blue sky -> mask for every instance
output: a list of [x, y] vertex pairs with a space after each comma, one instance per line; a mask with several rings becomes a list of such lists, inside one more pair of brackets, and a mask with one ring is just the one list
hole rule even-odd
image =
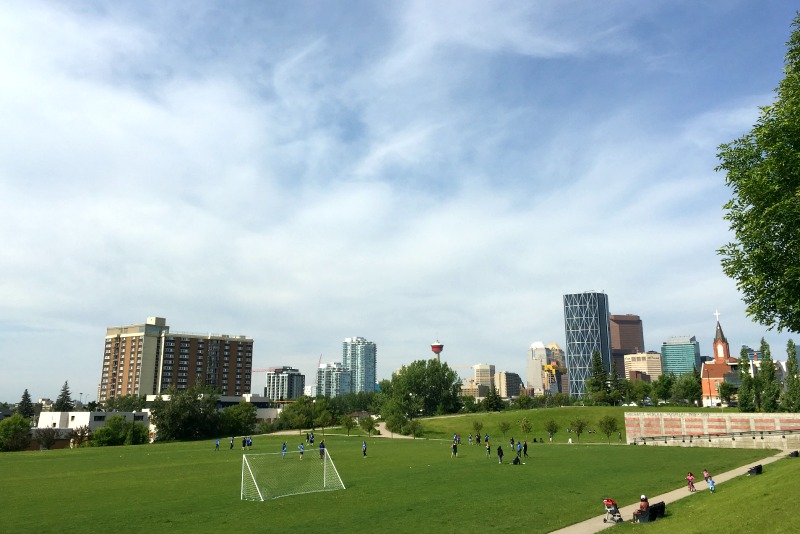
[[612, 312], [641, 315], [647, 349], [657, 350], [669, 335], [695, 335], [709, 354], [717, 309], [733, 350], [766, 337], [778, 359], [784, 359], [787, 336], [750, 322], [733, 281], [724, 277], [715, 250], [731, 238], [720, 209], [729, 196], [722, 175], [714, 172], [717, 146], [747, 132], [779, 81], [794, 10], [784, 2], [566, 1], [538, 2], [193, 2], [183, 6], [160, 2], [48, 3], [33, 1], [0, 3], [0, 213], [0, 360], [0, 400], [16, 402], [27, 387], [34, 398], [55, 396], [66, 379], [75, 397], [95, 398], [106, 326], [141, 323], [147, 316], [164, 316], [173, 330], [241, 334], [255, 337], [255, 366], [293, 365], [310, 375], [319, 359], [337, 361], [344, 337], [363, 336], [378, 344], [378, 374], [382, 379], [406, 362], [430, 355], [429, 344], [437, 338], [446, 345], [442, 357], [466, 376], [466, 366], [483, 361], [523, 375], [526, 350], [533, 341], [564, 343], [562, 294], [590, 290], [606, 291]]

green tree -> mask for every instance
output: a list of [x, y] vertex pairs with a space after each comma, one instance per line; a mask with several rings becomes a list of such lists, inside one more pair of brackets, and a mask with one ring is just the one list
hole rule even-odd
[[340, 421], [341, 426], [343, 426], [347, 431], [348, 437], [351, 431], [357, 426], [357, 424], [353, 417], [348, 414], [344, 414], [346, 415], [341, 416]]
[[480, 405], [473, 396], [469, 395], [464, 395], [461, 399], [463, 406], [462, 411], [466, 413], [475, 413], [480, 409]]
[[220, 431], [217, 433], [228, 436], [247, 435], [252, 433], [257, 424], [257, 409], [255, 405], [249, 402], [242, 402], [232, 406], [225, 407], [220, 414]]
[[50, 427], [46, 427], [42, 428], [37, 428], [33, 430], [33, 438], [39, 445], [41, 449], [48, 450], [51, 448], [56, 441], [58, 436], [58, 429]]
[[700, 402], [702, 394], [702, 388], [699, 376], [692, 372], [688, 372], [678, 377], [673, 388], [673, 398], [677, 401], [682, 401], [697, 406]]
[[546, 432], [548, 432], [549, 437], [553, 437], [557, 433], [559, 429], [559, 425], [557, 424], [555, 420], [551, 419], [545, 423], [544, 428]]
[[123, 396], [113, 397], [107, 400], [105, 404], [105, 410], [109, 412], [131, 412], [142, 411], [146, 403], [146, 397], [137, 395], [125, 395]]
[[719, 391], [720, 401], [726, 404], [730, 404], [734, 395], [736, 394], [736, 387], [732, 384], [728, 382], [722, 382], [719, 386]]
[[570, 426], [572, 430], [572, 432], [576, 434], [578, 440], [580, 439], [580, 435], [587, 429], [588, 425], [588, 421], [585, 419], [580, 417], [570, 422]]
[[663, 373], [652, 384], [652, 391], [657, 400], [668, 402], [673, 396], [673, 390], [676, 380], [674, 374], [670, 373]]
[[0, 451], [10, 452], [24, 450], [30, 444], [30, 421], [19, 414], [15, 414], [0, 421]]
[[92, 443], [93, 446], [109, 446], [132, 445], [147, 443], [148, 439], [148, 429], [144, 424], [127, 421], [125, 416], [119, 415], [109, 416], [103, 426], [94, 431]]
[[762, 107], [759, 119], [750, 132], [730, 143], [721, 145], [717, 155], [720, 161], [717, 170], [726, 172], [725, 182], [732, 191], [732, 199], [724, 205], [725, 218], [734, 234], [734, 240], [718, 250], [725, 274], [735, 280], [747, 307], [747, 313], [758, 322], [770, 328], [777, 326], [778, 330], [800, 331], [800, 283], [800, 207], [800, 130], [797, 126], [800, 122], [800, 13], [792, 23], [792, 30], [785, 59], [784, 77], [776, 90], [777, 98], [772, 104]]
[[[75, 447], [79, 447], [85, 443], [89, 438], [91, 434], [90, 430], [88, 425], [83, 425], [73, 429], [70, 433], [69, 438], [73, 438]], [[148, 438], [149, 440], [149, 433]]]
[[472, 428], [476, 436], [478, 436], [481, 434], [483, 427], [483, 423], [479, 420], [474, 420], [472, 423]]
[[371, 432], [375, 431], [376, 423], [375, 419], [372, 416], [368, 415], [363, 417], [359, 420], [359, 424], [362, 430], [368, 433], [371, 438]]
[[650, 396], [652, 389], [651, 385], [643, 380], [635, 380], [631, 382], [629, 398], [639, 406], [643, 406], [646, 402], [646, 398]]
[[608, 443], [610, 444], [610, 435], [619, 431], [619, 421], [615, 418], [609, 415], [606, 415], [599, 420], [599, 426], [600, 430], [603, 434], [607, 436]]
[[528, 395], [524, 388], [520, 393], [520, 395], [513, 400], [512, 405], [515, 409], [521, 410], [525, 410], [530, 409], [534, 406], [535, 402], [534, 398]]
[[434, 359], [428, 360], [417, 360], [404, 367], [392, 375], [391, 381], [387, 384], [382, 385], [382, 390], [386, 396], [402, 404], [407, 403], [409, 398], [418, 403], [421, 414], [426, 416], [456, 413], [461, 409], [461, 403], [459, 395], [461, 390], [461, 381], [457, 373], [444, 362]]
[[74, 407], [74, 402], [72, 400], [67, 380], [64, 384], [53, 406], [53, 412], [67, 412], [72, 411]]
[[776, 366], [774, 361], [771, 356], [771, 351], [767, 342], [762, 337], [760, 350], [761, 354], [761, 363], [758, 378], [759, 383], [758, 386], [761, 392], [761, 412], [772, 413], [778, 411], [781, 392], [781, 386], [777, 378]]
[[783, 411], [790, 412], [800, 412], [800, 376], [798, 376], [798, 364], [796, 347], [794, 342], [790, 339], [787, 343], [787, 353], [785, 389], [781, 402], [781, 407]]
[[221, 416], [217, 408], [218, 395], [214, 389], [198, 385], [180, 390], [173, 388], [168, 389], [169, 400], [165, 400], [160, 394], [151, 405], [151, 419], [157, 429], [157, 441], [201, 439], [212, 437], [220, 433]]
[[585, 382], [586, 391], [591, 399], [596, 404], [607, 404], [609, 401], [609, 393], [607, 384], [608, 380], [608, 373], [603, 363], [601, 355], [599, 351], [595, 351], [592, 356], [591, 376]]
[[740, 353], [739, 364], [739, 371], [740, 385], [737, 394], [737, 398], [738, 408], [740, 412], [755, 412], [756, 410], [753, 386], [753, 378], [750, 374], [750, 361], [745, 348], [743, 347]]
[[528, 435], [532, 430], [533, 426], [527, 417], [525, 417], [520, 420], [520, 429], [525, 436], [525, 440], [527, 441]]
[[626, 387], [626, 380], [621, 380], [618, 375], [618, 371], [616, 363], [616, 360], [612, 360], [612, 369], [609, 375], [608, 387], [609, 389], [609, 399], [612, 404], [616, 406], [625, 397]]
[[505, 403], [501, 397], [500, 397], [493, 383], [491, 383], [487, 395], [482, 402], [484, 406], [486, 411], [493, 412], [497, 412], [502, 411], [505, 407]]
[[419, 436], [423, 435], [423, 429], [422, 425], [420, 421], [416, 419], [409, 421], [406, 426], [406, 431], [412, 435], [414, 439]]
[[28, 389], [25, 389], [22, 395], [20, 402], [17, 406], [15, 412], [25, 418], [30, 419], [35, 416], [35, 411]]
[[506, 433], [510, 430], [511, 426], [509, 422], [505, 421], [501, 421], [499, 424], [499, 429], [505, 439], [505, 437]]

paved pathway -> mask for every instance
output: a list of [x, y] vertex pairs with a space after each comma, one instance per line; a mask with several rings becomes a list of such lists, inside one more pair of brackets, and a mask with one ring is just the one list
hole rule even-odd
[[[612, 526], [616, 523], [604, 523], [605, 514], [598, 516], [553, 532], [564, 534], [589, 534], [599, 532]], [[727, 472], [714, 475], [715, 484], [719, 484], [747, 473], [750, 467], [759, 464], [765, 465], [787, 456], [787, 451], [782, 451], [777, 454]], [[647, 497], [651, 505], [662, 501], [668, 505], [677, 500], [691, 495], [685, 486], [661, 495]], [[624, 520], [630, 521], [639, 505], [639, 502], [619, 508]], [[700, 481], [695, 484], [698, 491], [707, 490], [707, 485], [702, 479], [702, 474], [698, 474]], [[598, 505], [603, 504], [599, 498]]]

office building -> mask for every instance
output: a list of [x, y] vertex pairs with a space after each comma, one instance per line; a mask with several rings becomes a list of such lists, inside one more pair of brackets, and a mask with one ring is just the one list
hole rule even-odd
[[661, 351], [662, 361], [662, 372], [666, 374], [672, 373], [677, 377], [686, 373], [693, 372], [695, 368], [700, 369], [700, 353], [699, 344], [694, 336], [674, 336], [662, 343]]
[[638, 315], [628, 314], [622, 315], [612, 314], [609, 319], [610, 323], [612, 361], [616, 364], [617, 374], [620, 378], [625, 377], [624, 364], [624, 356], [630, 354], [645, 353], [642, 322]]
[[566, 368], [565, 352], [559, 345], [555, 343], [547, 344], [547, 348], [550, 352], [550, 357], [551, 359], [547, 362], [561, 368]]
[[321, 364], [317, 371], [317, 377], [316, 396], [337, 397], [352, 391], [351, 380], [351, 373], [341, 362], [330, 362], [332, 363]]
[[298, 370], [290, 367], [284, 366], [282, 367], [276, 367], [267, 369], [266, 374], [266, 385], [263, 396], [273, 401], [280, 401], [296, 399], [304, 394], [305, 382], [305, 376]]
[[566, 364], [568, 372], [569, 388], [570, 395], [577, 398], [582, 398], [585, 393], [585, 382], [591, 375], [592, 359], [595, 352], [599, 353], [606, 371], [610, 372], [611, 366], [610, 333], [608, 305], [608, 298], [605, 293], [591, 292], [563, 295], [566, 342]]
[[355, 393], [360, 392], [372, 392], [375, 390], [376, 378], [376, 363], [377, 351], [376, 344], [367, 340], [362, 337], [353, 337], [344, 339], [343, 346], [342, 366], [349, 370], [351, 378], [351, 391]]
[[623, 368], [626, 380], [643, 379], [649, 382], [656, 380], [662, 373], [662, 369], [661, 354], [656, 352], [628, 354], [624, 355], [624, 363]]
[[100, 403], [112, 398], [129, 395], [143, 396], [165, 392], [172, 386], [180, 390], [195, 385], [204, 385], [218, 388], [222, 394], [239, 396], [250, 393], [252, 365], [253, 339], [245, 336], [234, 336], [219, 334], [208, 335], [171, 332], [165, 318], [151, 317], [142, 324], [107, 328], [101, 376], [97, 398]]
[[546, 385], [550, 383], [546, 374], [545, 367], [552, 361], [552, 353], [540, 340], [532, 344], [528, 350], [526, 369], [526, 386], [531, 395], [542, 395], [549, 391]]
[[503, 398], [517, 397], [523, 389], [523, 383], [521, 378], [517, 373], [509, 372], [499, 372], [494, 375], [495, 388], [499, 396]]
[[473, 366], [474, 374], [474, 383], [479, 386], [481, 385], [490, 387], [494, 384], [495, 376], [495, 366], [488, 364], [477, 364]]

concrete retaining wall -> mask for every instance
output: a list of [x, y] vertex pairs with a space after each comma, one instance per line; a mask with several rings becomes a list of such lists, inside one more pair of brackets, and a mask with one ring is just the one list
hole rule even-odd
[[628, 444], [668, 446], [699, 446], [733, 448], [796, 449], [800, 448], [800, 413], [752, 414], [734, 412], [729, 414], [705, 412], [625, 412], [625, 423]]

